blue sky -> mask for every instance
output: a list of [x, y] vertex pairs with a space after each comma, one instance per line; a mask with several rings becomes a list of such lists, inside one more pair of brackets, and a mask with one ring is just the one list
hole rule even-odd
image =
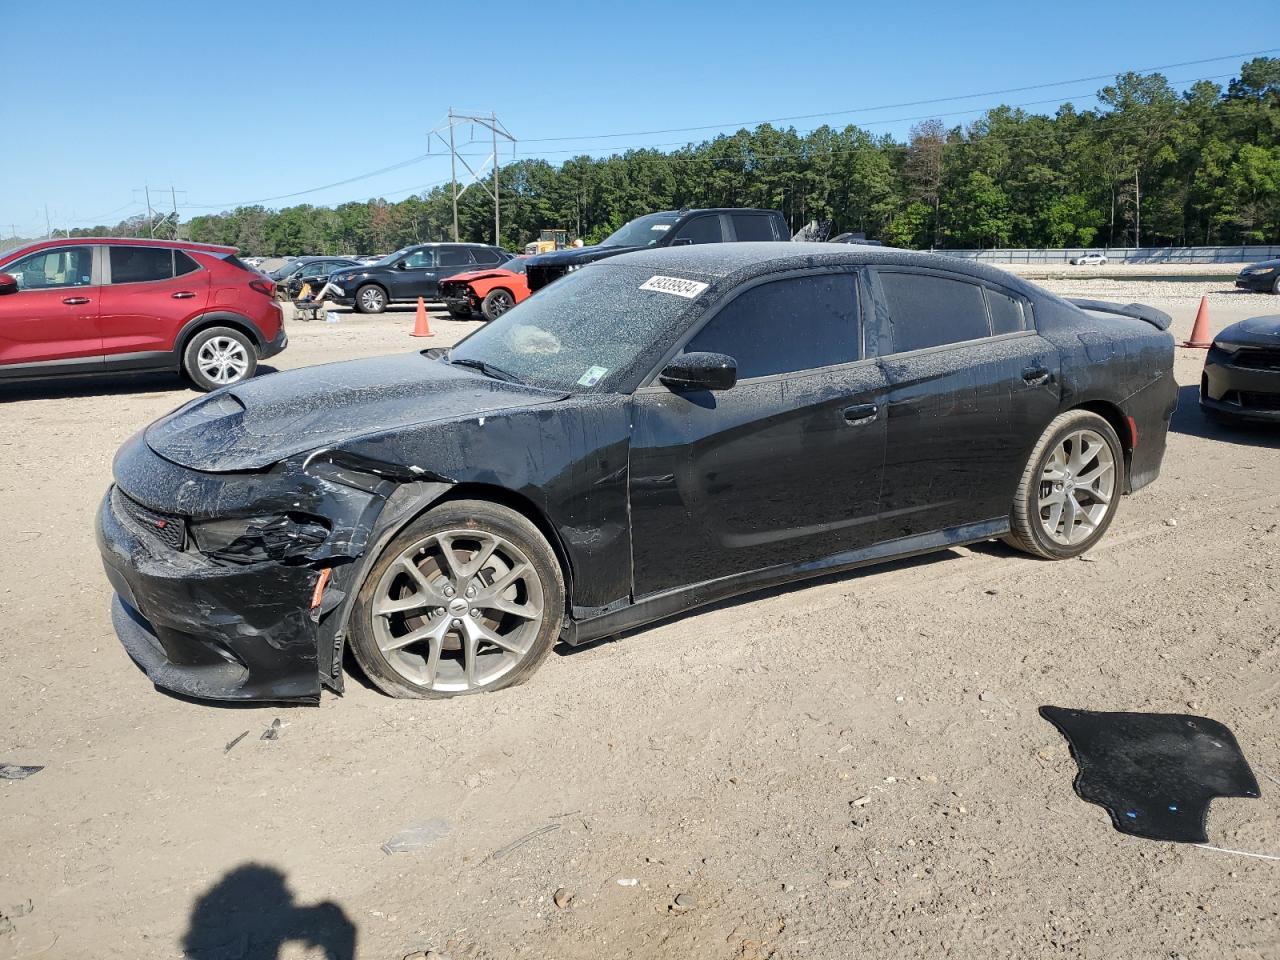
[[[43, 234], [46, 203], [54, 226], [112, 223], [141, 209], [145, 184], [158, 207], [168, 207], [173, 184], [183, 218], [222, 207], [289, 194], [367, 173], [426, 153], [428, 131], [441, 123], [448, 108], [496, 114], [521, 142], [515, 155], [552, 159], [642, 145], [673, 146], [769, 118], [842, 111], [839, 115], [794, 121], [797, 129], [854, 123], [904, 138], [914, 118], [932, 115], [960, 124], [1002, 101], [1049, 113], [1064, 99], [1088, 108], [1100, 80], [879, 111], [865, 108], [1007, 89], [1260, 50], [1268, 45], [1267, 30], [1239, 29], [1264, 14], [1207, 14], [1203, 2], [1071, 4], [981, 2], [909, 3], [704, 2], [589, 5], [550, 2], [456, 3], [161, 3], [60, 0], [55, 7], [1, 0], [0, 85], [6, 100], [0, 151], [0, 236]], [[358, 182], [267, 202], [268, 206], [403, 197], [449, 177], [447, 152]], [[1174, 83], [1236, 75], [1239, 57], [1164, 70]], [[637, 136], [645, 131], [716, 124], [724, 128]]]

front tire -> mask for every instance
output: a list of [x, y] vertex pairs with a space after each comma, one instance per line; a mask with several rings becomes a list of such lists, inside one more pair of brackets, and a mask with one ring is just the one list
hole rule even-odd
[[356, 308], [359, 312], [366, 314], [379, 314], [385, 311], [388, 300], [386, 291], [374, 284], [368, 284], [358, 289], [354, 297]]
[[524, 682], [538, 667], [558, 638], [564, 616], [565, 590], [562, 570], [548, 542], [529, 520], [509, 508], [483, 501], [460, 500], [441, 503], [414, 521], [384, 548], [357, 593], [350, 634], [353, 654], [371, 682], [387, 695], [402, 698], [442, 698], [502, 689]]
[[1082, 555], [1101, 539], [1115, 516], [1122, 490], [1124, 457], [1119, 439], [1110, 424], [1103, 417], [1085, 410], [1072, 410], [1058, 416], [1049, 424], [1030, 456], [1016, 491], [1011, 514], [1011, 530], [1005, 542], [1030, 554], [1047, 559], [1068, 559]]
[[468, 307], [464, 308], [451, 306], [447, 307], [450, 316], [456, 319], [470, 320], [472, 316], [472, 310]]
[[251, 339], [239, 330], [227, 327], [213, 327], [197, 332], [188, 343], [183, 353], [182, 371], [194, 388], [205, 392], [244, 381], [254, 376], [258, 362], [258, 351]]
[[515, 300], [511, 292], [503, 288], [495, 288], [488, 293], [482, 302], [481, 311], [486, 320], [492, 322], [515, 305]]

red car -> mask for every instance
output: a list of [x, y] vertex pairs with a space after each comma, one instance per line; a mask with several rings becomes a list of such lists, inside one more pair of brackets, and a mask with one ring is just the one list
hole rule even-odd
[[195, 388], [206, 391], [253, 377], [259, 360], [279, 353], [288, 344], [281, 309], [274, 299], [272, 282], [237, 259], [235, 248], [178, 241], [123, 238], [76, 238], [40, 241], [0, 253], [0, 381], [110, 372], [171, 371], [183, 373]]
[[458, 318], [468, 319], [478, 311], [490, 322], [531, 295], [525, 275], [525, 258], [517, 258], [505, 262], [501, 267], [458, 274], [441, 281], [439, 285], [441, 296], [451, 315]]

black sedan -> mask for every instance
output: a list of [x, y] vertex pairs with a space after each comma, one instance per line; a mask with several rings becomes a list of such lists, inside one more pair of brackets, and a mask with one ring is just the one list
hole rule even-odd
[[1252, 264], [1244, 268], [1237, 277], [1235, 281], [1235, 287], [1261, 292], [1280, 294], [1280, 259], [1273, 259]]
[[340, 690], [346, 644], [374, 684], [393, 696], [440, 697], [502, 688], [526, 679], [558, 639], [577, 645], [748, 590], [995, 537], [1042, 558], [1074, 558], [1099, 542], [1122, 496], [1157, 478], [1177, 393], [1167, 316], [1141, 306], [1066, 302], [1021, 279], [979, 264], [884, 248], [823, 244], [749, 243], [683, 247], [621, 255], [576, 271], [469, 336], [454, 348], [291, 370], [214, 392], [156, 422], [121, 448], [98, 517], [98, 539], [114, 599], [114, 623], [125, 648], [158, 686], [197, 698], [314, 700], [324, 686]]
[[1280, 423], [1280, 315], [1247, 319], [1226, 327], [1216, 335], [1206, 357], [1200, 388], [1200, 404], [1203, 411], [1216, 419]]

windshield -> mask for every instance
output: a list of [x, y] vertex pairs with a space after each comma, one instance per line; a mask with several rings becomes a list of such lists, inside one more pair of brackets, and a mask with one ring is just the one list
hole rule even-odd
[[269, 275], [273, 280], [283, 280], [302, 270], [305, 264], [295, 260], [284, 264], [272, 271]]
[[495, 269], [504, 270], [512, 273], [523, 274], [526, 272], [527, 264], [525, 258], [515, 258], [500, 263]]
[[403, 248], [387, 255], [368, 266], [384, 267], [388, 267], [392, 265], [399, 259], [408, 253], [410, 248]]
[[635, 246], [640, 247], [651, 246], [663, 238], [667, 232], [681, 217], [676, 213], [658, 213], [640, 217], [631, 221], [612, 234], [600, 244], [604, 246]]
[[567, 274], [472, 334], [450, 351], [450, 361], [479, 361], [499, 373], [530, 385], [574, 393], [608, 392], [647, 372], [672, 343], [697, 308], [693, 299], [658, 290], [640, 288], [655, 275], [655, 270], [604, 262]]

